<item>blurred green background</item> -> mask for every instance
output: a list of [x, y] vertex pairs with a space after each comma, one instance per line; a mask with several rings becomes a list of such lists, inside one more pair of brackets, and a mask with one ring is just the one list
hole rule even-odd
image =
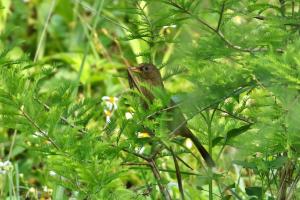
[[[162, 141], [171, 147], [185, 161], [180, 163], [185, 199], [297, 199], [299, 194], [298, 183], [299, 179], [299, 97], [299, 35], [300, 1], [234, 0], [176, 0], [150, 0], [0, 0], [1, 65], [0, 108], [0, 199], [164, 199], [150, 169], [132, 153], [139, 152], [146, 155], [151, 151], [152, 142]], [[189, 128], [197, 135], [216, 161], [218, 167], [211, 172], [198, 158], [197, 150], [187, 141], [180, 140], [173, 142], [169, 141], [163, 125], [167, 120], [162, 116], [150, 120], [148, 116], [164, 108], [161, 99], [147, 111], [140, 109], [140, 102], [129, 88], [126, 69], [144, 62], [151, 62], [160, 68], [169, 97], [181, 103], [181, 109], [189, 121]], [[174, 199], [182, 198], [171, 153], [163, 151], [157, 162], [162, 178], [161, 183], [167, 188]], [[157, 130], [157, 135], [150, 143], [147, 138], [141, 138], [135, 133], [141, 130], [141, 122]], [[54, 138], [59, 147], [55, 149], [48, 136]]]

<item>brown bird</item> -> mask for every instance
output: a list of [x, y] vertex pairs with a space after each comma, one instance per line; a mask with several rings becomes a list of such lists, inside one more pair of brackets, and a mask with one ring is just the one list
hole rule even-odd
[[[136, 67], [132, 67], [128, 68], [129, 77], [128, 78], [130, 86], [135, 88], [145, 96], [150, 103], [152, 103], [155, 97], [151, 90], [152, 87], [157, 87], [165, 91], [160, 71], [152, 64], [144, 63]], [[172, 132], [173, 130], [175, 135], [179, 135], [183, 137], [191, 139], [193, 143], [196, 147], [208, 166], [212, 167], [216, 165], [215, 164], [210, 155], [202, 145], [196, 136], [187, 128], [187, 124], [185, 123], [185, 119], [182, 113], [178, 108], [174, 108], [167, 112], [171, 112], [172, 120], [168, 123], [168, 127]], [[174, 106], [175, 104], [171, 99], [170, 106]], [[147, 105], [144, 101], [144, 106], [147, 107]], [[147, 87], [142, 86], [147, 84]]]

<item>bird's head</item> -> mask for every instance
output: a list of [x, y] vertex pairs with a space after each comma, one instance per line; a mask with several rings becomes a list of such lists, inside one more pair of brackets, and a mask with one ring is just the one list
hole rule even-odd
[[143, 63], [136, 67], [131, 67], [127, 69], [129, 70], [135, 74], [140, 81], [145, 82], [151, 85], [156, 86], [162, 86], [162, 78], [159, 69], [157, 69], [157, 67], [152, 64], [147, 63]]

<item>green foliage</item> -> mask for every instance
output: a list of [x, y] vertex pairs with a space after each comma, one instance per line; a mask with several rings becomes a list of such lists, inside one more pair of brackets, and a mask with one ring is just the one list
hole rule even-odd
[[[288, 0], [272, 1], [221, 0], [211, 1], [170, 0], [66, 1], [22, 1], [2, 0], [0, 4], [0, 164], [0, 199], [128, 199], [297, 199], [299, 195], [299, 117], [300, 110], [299, 97], [300, 81], [299, 1]], [[150, 62], [158, 66], [163, 76], [166, 92], [158, 88], [151, 88], [155, 97], [153, 103], [148, 102], [147, 109], [142, 106], [141, 99], [148, 101], [137, 90], [130, 90], [125, 73], [127, 67], [134, 66], [143, 62]], [[189, 141], [174, 135], [167, 125], [170, 120], [169, 110], [179, 108], [184, 115], [189, 128], [200, 140], [216, 163], [216, 170], [201, 164], [201, 159], [195, 147], [190, 145]], [[174, 105], [168, 105], [172, 98]]]

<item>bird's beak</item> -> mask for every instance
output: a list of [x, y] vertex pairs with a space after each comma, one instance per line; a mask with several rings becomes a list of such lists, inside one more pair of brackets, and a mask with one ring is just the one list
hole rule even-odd
[[139, 67], [129, 67], [128, 69], [133, 72], [140, 73], [141, 73], [141, 71]]

